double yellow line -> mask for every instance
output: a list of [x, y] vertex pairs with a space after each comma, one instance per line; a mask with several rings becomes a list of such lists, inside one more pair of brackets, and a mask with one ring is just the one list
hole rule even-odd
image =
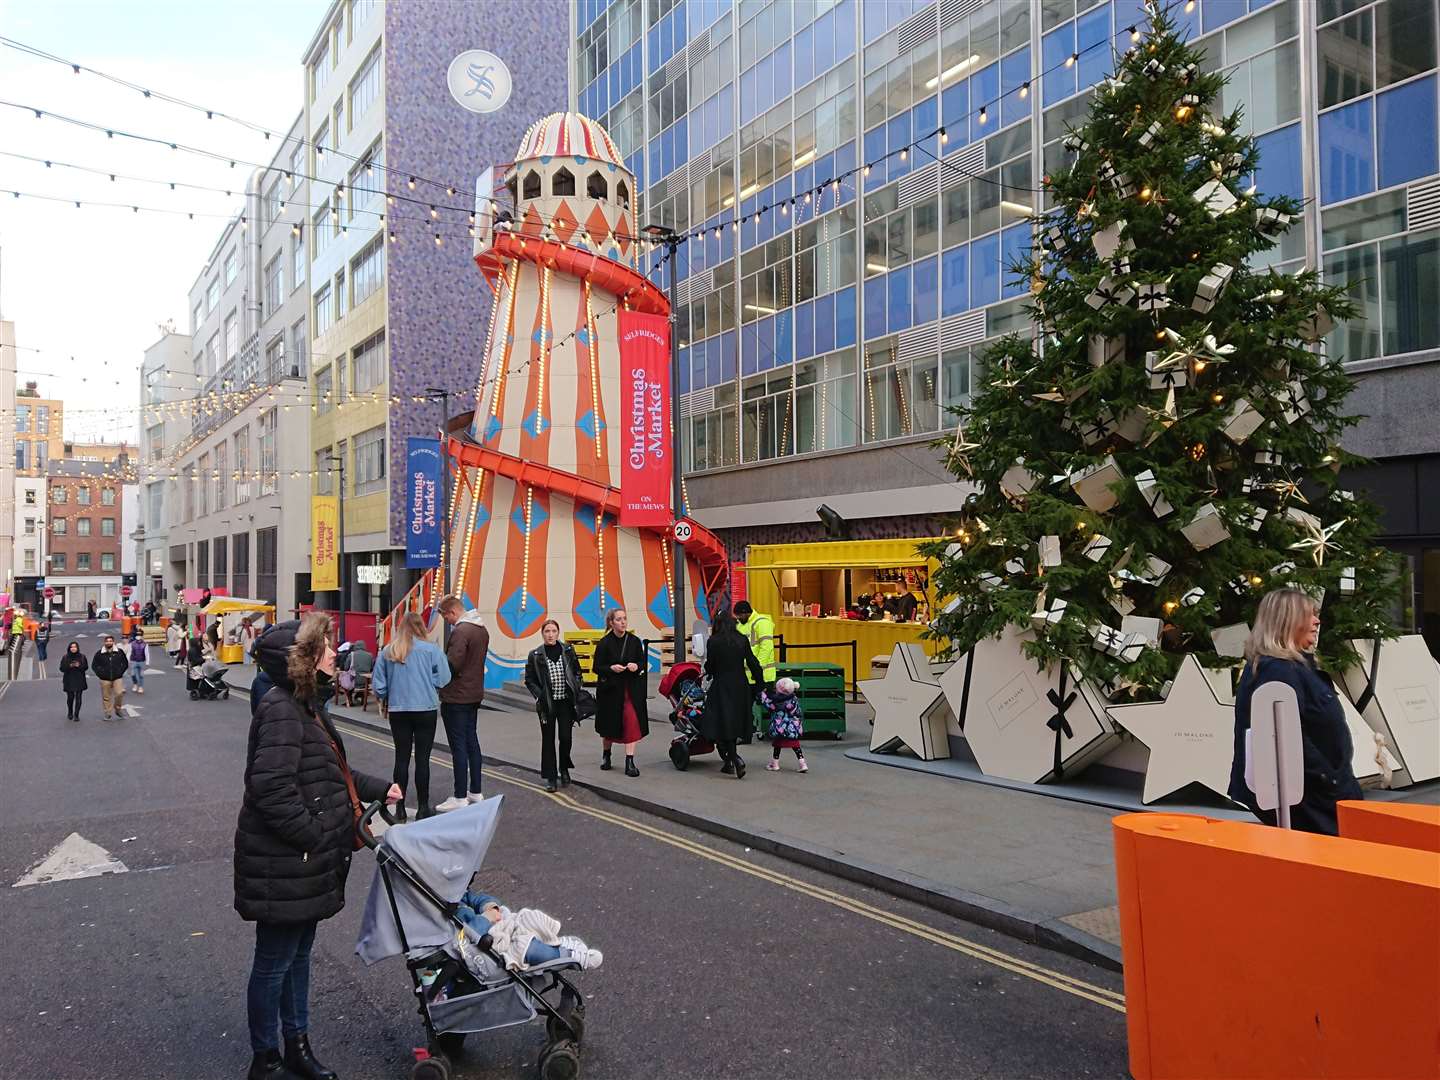
[[[583, 805], [567, 794], [546, 792], [542, 786], [491, 770], [486, 775], [547, 797], [564, 808], [625, 829], [712, 862], [787, 889], [1054, 988], [1124, 1014], [1125, 1008], [1123, 994], [935, 928], [892, 912], [880, 910], [841, 893], [790, 876], [610, 812]], [[345, 735], [389, 748], [390, 742], [346, 724]], [[451, 768], [447, 760], [436, 758], [443, 767]]]

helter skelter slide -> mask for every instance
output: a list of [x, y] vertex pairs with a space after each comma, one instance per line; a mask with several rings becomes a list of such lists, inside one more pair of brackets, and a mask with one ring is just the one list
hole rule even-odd
[[[622, 309], [669, 317], [669, 300], [638, 270], [639, 243], [632, 197], [635, 181], [603, 127], [578, 113], [553, 114], [530, 127], [503, 179], [514, 199], [514, 220], [480, 231], [474, 258], [494, 295], [470, 426], [449, 436], [451, 543], [445, 553], [450, 591], [482, 615], [491, 635], [487, 687], [518, 680], [545, 618], [555, 618], [564, 630], [603, 630], [607, 610], [624, 606], [636, 635], [656, 640], [674, 624], [671, 522], [640, 528], [620, 527], [621, 463], [629, 426], [615, 313]], [[703, 621], [728, 592], [728, 562], [722, 541], [698, 526], [685, 548], [689, 618]], [[432, 570], [396, 609], [427, 611], [438, 598], [436, 573]]]

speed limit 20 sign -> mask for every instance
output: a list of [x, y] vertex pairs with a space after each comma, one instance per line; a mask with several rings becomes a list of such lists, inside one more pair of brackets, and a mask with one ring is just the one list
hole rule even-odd
[[673, 535], [675, 540], [682, 544], [688, 543], [695, 536], [695, 527], [693, 523], [686, 519], [680, 519], [673, 525]]

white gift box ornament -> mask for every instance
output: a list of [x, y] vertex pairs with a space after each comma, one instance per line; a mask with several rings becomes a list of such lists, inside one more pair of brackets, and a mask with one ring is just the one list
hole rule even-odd
[[948, 545], [945, 551], [945, 558], [951, 560], [963, 557], [964, 553], [964, 546], [957, 542]]
[[1124, 477], [1113, 457], [1107, 455], [1101, 462], [1071, 474], [1069, 478], [1071, 487], [1088, 508], [1098, 513], [1106, 512], [1117, 504], [1119, 496], [1113, 489]]
[[993, 573], [989, 572], [983, 572], [977, 576], [977, 580], [982, 591], [992, 591], [1002, 585], [1001, 579]]
[[1158, 648], [1160, 643], [1160, 637], [1162, 630], [1162, 619], [1131, 615], [1122, 618], [1121, 631], [1126, 637], [1137, 636], [1143, 639], [1151, 648]]
[[1111, 411], [1107, 408], [1101, 410], [1100, 414], [1094, 419], [1085, 422], [1079, 429], [1081, 437], [1087, 447], [1093, 446], [1106, 440], [1114, 432], [1114, 419]]
[[1254, 460], [1256, 465], [1269, 466], [1279, 466], [1283, 464], [1283, 455], [1277, 451], [1266, 449], [1261, 449], [1256, 451]]
[[1148, 585], [1157, 586], [1163, 582], [1173, 568], [1171, 563], [1152, 555], [1146, 561], [1134, 574], [1135, 580]]
[[1165, 498], [1159, 489], [1157, 480], [1152, 470], [1147, 470], [1135, 476], [1135, 482], [1148, 507], [1157, 518], [1162, 518], [1173, 512], [1173, 507]]
[[1291, 216], [1271, 207], [1264, 207], [1257, 210], [1257, 226], [1264, 232], [1271, 234], [1281, 232], [1291, 224]]
[[1023, 574], [1025, 571], [1025, 565], [1022, 559], [1016, 558], [1012, 558], [1006, 562], [1004, 568], [1007, 573], [1013, 575]]
[[1169, 278], [1159, 283], [1140, 284], [1138, 291], [1138, 308], [1152, 314], [1169, 306], [1168, 291]]
[[1081, 554], [1093, 561], [1098, 563], [1110, 549], [1113, 543], [1110, 538], [1101, 534], [1095, 534], [1082, 549]]
[[1244, 156], [1236, 151], [1221, 157], [1219, 164], [1223, 174], [1231, 176], [1239, 175], [1244, 165]]
[[1149, 415], [1145, 409], [1133, 409], [1123, 414], [1114, 421], [1113, 433], [1128, 442], [1135, 443], [1143, 436], [1149, 421]]
[[1356, 571], [1354, 567], [1347, 567], [1342, 569], [1339, 584], [1339, 591], [1341, 595], [1353, 595], [1356, 587]]
[[1269, 512], [1263, 507], [1253, 507], [1243, 512], [1241, 520], [1250, 532], [1259, 532]]
[[1250, 627], [1245, 623], [1236, 623], [1214, 629], [1211, 633], [1212, 642], [1216, 652], [1219, 656], [1238, 658], [1243, 657], [1246, 643], [1250, 635]]
[[1115, 256], [1121, 245], [1121, 224], [1117, 222], [1095, 231], [1092, 235], [1092, 243], [1097, 253], [1102, 260], [1109, 260]]
[[1123, 173], [1115, 173], [1110, 179], [1111, 187], [1119, 198], [1130, 198], [1134, 197], [1138, 189], [1128, 175]]
[[1209, 312], [1215, 305], [1234, 274], [1234, 267], [1226, 264], [1216, 264], [1200, 279], [1191, 306], [1193, 310], [1202, 313]]
[[1151, 58], [1142, 68], [1142, 72], [1145, 76], [1153, 81], [1157, 80], [1164, 75], [1166, 68], [1158, 59]]
[[1139, 138], [1139, 144], [1143, 147], [1149, 148], [1160, 136], [1164, 130], [1162, 122], [1157, 120], [1153, 122]]
[[1219, 179], [1209, 181], [1193, 192], [1193, 199], [1203, 205], [1212, 218], [1217, 218], [1233, 209], [1237, 202], [1236, 196]]
[[1126, 346], [1126, 341], [1124, 337], [1112, 338], [1093, 334], [1088, 340], [1088, 349], [1089, 361], [1093, 367], [1099, 368], [1112, 361], [1124, 361]]
[[1188, 369], [1179, 353], [1164, 354], [1155, 351], [1145, 353], [1145, 367], [1152, 389], [1172, 389], [1186, 386], [1188, 381]]
[[1146, 640], [1138, 634], [1127, 635], [1106, 625], [1097, 623], [1090, 627], [1093, 645], [1096, 650], [1113, 657], [1123, 663], [1132, 663], [1138, 659], [1146, 646]]
[[1298, 379], [1290, 381], [1283, 392], [1285, 401], [1283, 413], [1284, 419], [1287, 424], [1293, 423], [1298, 419], [1307, 415], [1311, 412], [1311, 406], [1302, 384]]
[[1032, 614], [1032, 624], [1037, 630], [1050, 625], [1057, 625], [1062, 619], [1068, 605], [1065, 599], [1056, 599], [1046, 609], [1044, 593], [1039, 596], [1036, 610]]
[[1265, 423], [1264, 417], [1245, 398], [1239, 398], [1232, 405], [1222, 427], [1223, 433], [1235, 443], [1243, 443]]
[[1230, 538], [1230, 534], [1213, 502], [1201, 506], [1190, 522], [1183, 526], [1180, 531], [1197, 551], [1202, 551], [1214, 546]]
[[1110, 275], [1106, 275], [1086, 298], [1086, 304], [1096, 310], [1100, 310], [1109, 304], [1127, 304], [1134, 296], [1134, 291], [1130, 287], [1116, 282]]
[[1000, 482], [1001, 491], [1010, 499], [1019, 499], [1029, 492], [1040, 482], [1040, 477], [1024, 466], [1022, 457], [1002, 475]]
[[1040, 537], [1037, 543], [1040, 565], [1044, 567], [1055, 567], [1062, 564], [1059, 535], [1049, 534]]
[[1203, 588], [1197, 586], [1192, 588], [1183, 594], [1180, 599], [1181, 604], [1188, 607], [1197, 604], [1204, 598], [1205, 592]]
[[1227, 582], [1227, 584], [1230, 590], [1237, 595], [1245, 595], [1250, 589], [1250, 581], [1245, 575], [1241, 575]]
[[1089, 144], [1079, 132], [1072, 131], [1065, 136], [1063, 142], [1064, 148], [1069, 151], [1077, 153], [1082, 153], [1089, 149]]
[[1293, 561], [1286, 560], [1272, 566], [1268, 572], [1271, 577], [1278, 578], [1288, 578], [1296, 569], [1296, 565]]
[[1299, 332], [1302, 339], [1312, 343], [1318, 341], [1328, 335], [1334, 328], [1334, 320], [1323, 305], [1318, 305], [1311, 316], [1301, 323]]
[[1321, 520], [1313, 514], [1294, 506], [1286, 508], [1285, 517], [1299, 526], [1308, 533], [1319, 532], [1322, 528]]
[[1049, 227], [1044, 234], [1045, 245], [1057, 253], [1062, 253], [1069, 247], [1069, 242], [1062, 228], [1057, 224]]
[[1128, 615], [1135, 610], [1135, 602], [1123, 593], [1112, 593], [1107, 598], [1113, 610], [1122, 617]]

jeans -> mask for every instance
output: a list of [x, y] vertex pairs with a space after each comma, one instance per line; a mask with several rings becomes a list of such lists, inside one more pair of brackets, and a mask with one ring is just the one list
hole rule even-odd
[[37, 637], [35, 641], [38, 659], [42, 663], [47, 660], [48, 641]]
[[568, 698], [556, 701], [553, 714], [548, 717], [542, 715], [540, 722], [542, 738], [541, 771], [542, 779], [557, 780], [556, 734], [559, 742], [559, 769], [567, 771], [574, 768], [570, 753], [575, 715], [574, 702]]
[[391, 712], [387, 715], [394, 742], [395, 760], [392, 780], [406, 793], [409, 789], [408, 780], [412, 743], [415, 751], [415, 767], [414, 771], [417, 807], [422, 808], [429, 806], [430, 773], [429, 769], [436, 724], [436, 710]]
[[478, 738], [477, 723], [479, 704], [441, 703], [440, 710], [451, 753], [455, 798], [465, 798], [468, 793], [480, 794], [482, 789], [482, 772], [483, 758]]
[[275, 1030], [278, 1020], [285, 1038], [290, 1039], [305, 1034], [308, 1028], [308, 1001], [311, 951], [317, 923], [279, 923], [257, 922], [255, 950], [247, 991], [247, 1007], [252, 1053], [281, 1049]]
[[[482, 936], [488, 932], [492, 924], [482, 911], [489, 903], [500, 905], [498, 899], [490, 895], [467, 890], [455, 912], [461, 921], [478, 935]], [[526, 948], [525, 961], [527, 965], [534, 966], [556, 959], [563, 955], [563, 950], [558, 946], [546, 944], [535, 937]]]
[[132, 686], [138, 689], [143, 689], [145, 661], [139, 661], [133, 660], [130, 662], [129, 673]]

